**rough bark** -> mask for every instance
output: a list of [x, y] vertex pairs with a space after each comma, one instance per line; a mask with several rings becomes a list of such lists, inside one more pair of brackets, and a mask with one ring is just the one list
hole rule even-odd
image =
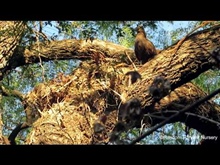
[[98, 39], [93, 40], [93, 42], [85, 40], [68, 39], [70, 40], [52, 41], [48, 43], [40, 44], [36, 44], [30, 49], [32, 50], [26, 49], [25, 48], [24, 55], [26, 63], [32, 63], [37, 61], [38, 62], [40, 57], [41, 59], [47, 61], [47, 60], [62, 59], [77, 59], [81, 60], [92, 59], [96, 56], [98, 55], [104, 58], [119, 58], [118, 61], [122, 58], [126, 58], [125, 51], [129, 54], [132, 54], [134, 60], [134, 53], [132, 49], [129, 49], [123, 46], [112, 43], [107, 41], [97, 40]]
[[[6, 71], [6, 70], [10, 69], [11, 66], [9, 66], [9, 61], [11, 58], [14, 52], [20, 41], [26, 26], [23, 21], [0, 21], [0, 80], [2, 80], [3, 76]], [[18, 62], [17, 60], [16, 62]]]
[[[20, 41], [26, 26], [25, 26], [24, 22], [20, 21], [0, 21], [0, 81], [2, 80], [7, 70], [10, 70], [11, 67], [10, 62], [11, 59], [15, 50], [17, 47]], [[2, 134], [3, 126], [2, 115], [3, 111], [4, 110], [0, 109], [0, 131], [1, 129], [0, 138], [0, 143], [3, 144], [9, 144], [9, 143], [8, 139], [4, 136]], [[2, 90], [0, 95], [0, 102], [2, 99]]]
[[[144, 120], [148, 126], [156, 124], [162, 120], [158, 118], [163, 117], [161, 111], [165, 117], [168, 117], [186, 105], [188, 105], [207, 94], [188, 82], [204, 72], [218, 65], [216, 61], [212, 58], [212, 50], [220, 44], [220, 25], [213, 28], [196, 33], [188, 37], [176, 53], [174, 45], [164, 50], [153, 59], [142, 66], [137, 66], [138, 70], [142, 78], [133, 84], [128, 83], [128, 78], [125, 73], [135, 70], [126, 56], [129, 55], [135, 61], [133, 50], [107, 42], [96, 40], [92, 42], [71, 40], [52, 42], [44, 46], [34, 46], [32, 50], [25, 50], [24, 55], [27, 63], [37, 62], [40, 56], [44, 60], [76, 58], [81, 59], [90, 59], [82, 63], [72, 74], [67, 76], [60, 74], [53, 80], [47, 83], [39, 85], [25, 97], [26, 108], [33, 124], [33, 127], [27, 139], [26, 144], [94, 144], [109, 141], [111, 134], [118, 122], [118, 111], [122, 105], [135, 98], [140, 101], [141, 114], [141, 118], [135, 119], [135, 123], [128, 127], [140, 126], [143, 115], [147, 116]], [[182, 121], [191, 127], [196, 129], [205, 135], [219, 135], [219, 131], [217, 125], [205, 120], [201, 120], [200, 115], [219, 122], [219, 108], [212, 100], [207, 102], [190, 111], [194, 116], [186, 113], [173, 121]], [[157, 75], [170, 82], [172, 92], [160, 100], [160, 104], [154, 102], [153, 96], [149, 93], [149, 88]], [[148, 120], [149, 114], [154, 114], [159, 112], [161, 113], [158, 117]]]

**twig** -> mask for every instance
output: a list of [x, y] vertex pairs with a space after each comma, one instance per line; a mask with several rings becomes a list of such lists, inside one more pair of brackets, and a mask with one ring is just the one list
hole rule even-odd
[[[213, 123], [219, 126], [220, 126], [220, 122], [218, 122], [214, 120], [208, 118], [204, 116], [199, 115], [194, 113], [188, 112], [187, 112], [184, 114], [197, 117], [208, 121], [211, 123]], [[156, 112], [152, 114], [148, 114], [145, 116], [149, 116], [155, 118], [162, 119], [166, 119], [166, 117], [158, 116], [153, 114], [161, 114], [161, 112]], [[175, 110], [165, 110], [167, 111], [163, 111], [163, 113], [176, 113], [180, 111]]]
[[25, 95], [19, 91], [17, 90], [6, 89], [4, 86], [0, 86], [1, 89], [3, 94], [8, 96], [12, 96], [17, 97], [21, 100], [24, 100]]
[[204, 102], [208, 100], [217, 94], [220, 93], [220, 88], [210, 94], [199, 100], [190, 105], [186, 106], [186, 107], [179, 111], [175, 114], [166, 119], [157, 125], [153, 126], [150, 130], [146, 132], [131, 142], [130, 145], [134, 145], [137, 141], [138, 142], [147, 136], [154, 132], [154, 131], [168, 123], [169, 121], [177, 117], [181, 114], [190, 110], [198, 106]]
[[110, 88], [108, 88], [106, 84], [102, 83], [98, 80], [96, 81], [102, 86], [104, 86], [104, 89], [109, 89], [121, 98], [122, 98], [121, 94], [120, 94], [114, 90]]
[[[45, 83], [45, 69], [44, 69], [40, 55], [41, 53], [40, 52], [39, 39], [39, 33], [37, 33], [37, 29], [36, 32], [34, 29], [33, 31], [36, 36], [36, 40], [38, 53], [39, 62], [40, 66], [42, 69], [42, 79]], [[35, 27], [36, 29], [36, 24], [34, 22]]]
[[128, 55], [126, 51], [125, 50], [125, 55], [126, 55], [133, 66], [135, 70], [136, 72], [137, 70], [137, 69], [134, 63], [131, 59], [129, 55]]
[[[168, 117], [153, 115], [155, 114], [148, 114], [144, 115], [152, 118], [162, 119], [166, 119]], [[156, 112], [160, 114], [162, 113], [160, 112]], [[173, 112], [173, 111], [172, 110], [172, 112]]]
[[213, 123], [219, 126], [220, 126], [220, 122], [218, 122], [214, 120], [207, 118], [207, 117], [195, 114], [194, 113], [186, 112], [187, 115], [195, 116], [208, 121], [211, 123]]

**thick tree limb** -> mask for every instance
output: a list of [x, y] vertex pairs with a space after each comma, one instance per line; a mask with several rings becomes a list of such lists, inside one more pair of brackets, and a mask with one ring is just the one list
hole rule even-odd
[[39, 48], [38, 45], [33, 46], [31, 50], [26, 49], [24, 53], [24, 57], [25, 57], [27, 63], [32, 63], [38, 61], [38, 56], [41, 56], [43, 59], [45, 61], [57, 59], [80, 59], [78, 60], [92, 59], [92, 55], [95, 54], [99, 54], [106, 57], [106, 58], [110, 57], [114, 57], [118, 58], [120, 55], [126, 57], [124, 53], [125, 50], [130, 56], [130, 54], [134, 54], [133, 50], [110, 42], [98, 40], [95, 40], [92, 42], [84, 40], [68, 39], [70, 40], [54, 41], [49, 42], [51, 43], [45, 44], [40, 44]]

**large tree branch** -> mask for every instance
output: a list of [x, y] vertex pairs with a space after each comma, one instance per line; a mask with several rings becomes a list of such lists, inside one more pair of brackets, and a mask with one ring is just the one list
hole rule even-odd
[[93, 42], [84, 40], [69, 39], [69, 40], [56, 41], [52, 41], [49, 43], [41, 44], [37, 44], [33, 46], [31, 50], [27, 49], [24, 52], [24, 56], [26, 60], [27, 63], [32, 63], [38, 61], [39, 57], [46, 61], [50, 60], [61, 59], [80, 59], [78, 60], [92, 59], [94, 54], [99, 54], [107, 58], [108, 57], [114, 57], [125, 56], [124, 52], [126, 51], [130, 54], [133, 54], [133, 50], [117, 44], [112, 43], [107, 41], [95, 40]]

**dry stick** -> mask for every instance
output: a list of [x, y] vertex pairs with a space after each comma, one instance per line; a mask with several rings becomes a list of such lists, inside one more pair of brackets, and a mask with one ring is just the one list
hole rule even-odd
[[[190, 112], [186, 112], [185, 114], [190, 116], [194, 116], [200, 118], [204, 120], [206, 120], [211, 123], [216, 124], [218, 126], [220, 126], [220, 122], [218, 122], [212, 119], [210, 119], [201, 115], [198, 115]], [[166, 119], [166, 117], [154, 115], [155, 114], [161, 114], [161, 112], [157, 112], [153, 114], [149, 114], [145, 115], [148, 116], [152, 118], [153, 116], [153, 118], [162, 119]], [[172, 113], [176, 113], [180, 111], [174, 110], [165, 110], [167, 111], [163, 111], [163, 113], [169, 113], [167, 112]]]
[[218, 122], [212, 119], [210, 119], [206, 117], [192, 113], [188, 112], [186, 112], [186, 116], [187, 115], [195, 116], [208, 121], [208, 122], [216, 124], [219, 128], [220, 125], [220, 122]]
[[137, 70], [137, 69], [134, 63], [131, 59], [129, 55], [128, 55], [126, 51], [125, 50], [125, 54], [128, 58], [135, 70], [136, 72]]
[[181, 114], [190, 110], [191, 109], [195, 108], [204, 102], [208, 100], [217, 94], [220, 93], [220, 88], [210, 94], [199, 100], [188, 106], [187, 106], [181, 110], [179, 111], [175, 114], [166, 119], [162, 122], [157, 125], [156, 125], [152, 127], [151, 128], [151, 129], [140, 136], [131, 142], [130, 145], [132, 145], [141, 140], [152, 133], [159, 128], [165, 125], [171, 120], [177, 117]]
[[[42, 69], [42, 78], [45, 83], [45, 75], [44, 77], [45, 73], [45, 69], [44, 69], [40, 55], [41, 54], [39, 48], [39, 33], [36, 32], [38, 31], [33, 30], [33, 32], [36, 36], [37, 48], [38, 53], [39, 63]], [[36, 23], [34, 23], [35, 29], [36, 27]]]

